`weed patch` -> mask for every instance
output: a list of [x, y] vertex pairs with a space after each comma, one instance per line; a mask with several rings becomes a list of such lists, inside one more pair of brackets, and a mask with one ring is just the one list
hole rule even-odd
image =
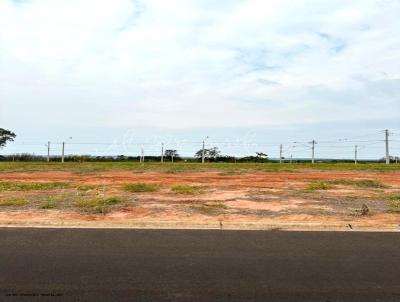
[[388, 196], [389, 199], [395, 201], [399, 201], [400, 203], [400, 194], [393, 194]]
[[14, 199], [10, 199], [0, 200], [0, 206], [23, 206], [29, 203], [27, 199], [23, 198], [12, 198]]
[[181, 194], [193, 195], [194, 194], [200, 194], [204, 192], [204, 187], [197, 186], [183, 185], [178, 185], [171, 188], [171, 189], [174, 193]]
[[95, 185], [79, 185], [77, 188], [77, 190], [82, 191], [88, 191], [96, 189], [98, 187]]
[[56, 207], [56, 202], [55, 202], [51, 200], [47, 200], [45, 201], [39, 205], [39, 208], [42, 209], [52, 209]]
[[58, 195], [52, 195], [47, 197], [39, 206], [40, 209], [51, 209], [56, 207], [58, 203], [61, 203], [69, 199], [71, 199], [71, 196], [70, 196], [62, 194]]
[[73, 205], [86, 211], [100, 213], [104, 214], [108, 212], [110, 207], [111, 206], [117, 204], [126, 202], [126, 198], [114, 197], [110, 197], [106, 198], [96, 197], [98, 198], [84, 199], [80, 199], [74, 202]]
[[400, 213], [400, 200], [394, 200], [388, 203], [389, 209], [388, 211], [392, 213]]
[[327, 182], [321, 181], [316, 181], [318, 182], [313, 182], [308, 185], [306, 189], [307, 192], [310, 192], [320, 190], [328, 190], [333, 188], [335, 187], [331, 184]]
[[156, 184], [142, 183], [131, 183], [133, 184], [128, 184], [123, 187], [123, 190], [127, 192], [155, 192], [159, 190], [160, 189], [160, 185]]

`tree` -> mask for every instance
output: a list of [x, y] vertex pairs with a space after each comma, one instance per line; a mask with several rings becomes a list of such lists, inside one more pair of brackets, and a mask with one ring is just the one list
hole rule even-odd
[[16, 134], [8, 130], [1, 128], [0, 129], [0, 148], [4, 147], [9, 141], [12, 142], [16, 136]]
[[172, 162], [174, 157], [175, 158], [179, 157], [179, 153], [178, 155], [177, 150], [167, 149], [166, 151], [165, 149], [164, 156], [166, 158], [170, 158], [171, 160]]
[[[211, 159], [212, 157], [215, 161], [217, 157], [220, 156], [221, 152], [219, 151], [217, 147], [214, 147], [210, 149], [204, 149], [204, 157], [207, 159]], [[195, 157], [200, 158], [202, 158], [203, 150], [202, 148], [195, 153]]]
[[[198, 150], [195, 154], [196, 159], [197, 158], [201, 158], [202, 157], [203, 149]], [[208, 149], [204, 149], [205, 158], [206, 156], [207, 158], [207, 155], [209, 151]]]
[[221, 153], [218, 149], [217, 147], [214, 147], [210, 149], [208, 153], [209, 155], [209, 157], [216, 159], [220, 154]]
[[261, 152], [256, 152], [257, 157], [263, 159], [267, 158], [269, 156], [265, 153]]

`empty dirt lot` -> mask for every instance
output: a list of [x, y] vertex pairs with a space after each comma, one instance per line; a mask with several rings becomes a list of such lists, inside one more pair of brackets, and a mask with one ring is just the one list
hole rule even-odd
[[115, 166], [102, 169], [80, 169], [75, 165], [68, 169], [56, 165], [49, 168], [25, 169], [21, 165], [0, 170], [0, 225], [8, 225], [122, 227], [213, 228], [241, 228], [246, 229], [281, 228], [319, 229], [323, 228], [374, 229], [399, 229], [400, 219], [400, 168], [391, 170], [335, 168], [298, 166], [294, 169], [289, 165], [281, 169], [254, 169], [247, 166], [233, 165], [234, 168], [220, 169], [215, 166], [197, 166], [186, 169], [161, 169], [156, 165], [146, 168], [128, 169], [124, 166]]

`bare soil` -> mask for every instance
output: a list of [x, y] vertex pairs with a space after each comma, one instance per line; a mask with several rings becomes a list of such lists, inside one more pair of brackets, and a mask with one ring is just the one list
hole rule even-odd
[[[22, 206], [0, 206], [0, 225], [55, 225], [59, 226], [162, 227], [258, 228], [302, 226], [307, 227], [345, 227], [354, 228], [361, 227], [398, 229], [400, 222], [400, 214], [390, 211], [388, 196], [400, 193], [400, 172], [346, 171], [327, 171], [305, 170], [293, 172], [267, 172], [221, 173], [217, 171], [182, 172], [176, 173], [118, 171], [114, 170], [89, 173], [76, 173], [65, 171], [23, 172], [0, 172], [0, 182], [64, 182], [72, 184], [64, 189], [41, 191], [0, 191], [0, 200], [15, 198], [26, 198], [30, 202]], [[110, 206], [106, 213], [85, 212], [73, 205], [76, 199], [99, 197], [110, 197], [116, 196], [125, 198], [126, 202]], [[376, 188], [336, 185], [332, 189], [324, 190], [306, 191], [307, 186], [314, 181], [367, 179], [379, 181], [386, 187]], [[160, 190], [156, 192], [132, 193], [123, 191], [123, 185], [140, 182], [161, 184]], [[176, 185], [204, 186], [200, 194], [176, 194], [170, 189]], [[57, 198], [53, 207], [45, 209], [40, 205], [50, 198]], [[368, 215], [362, 216], [360, 210], [364, 203], [370, 208]], [[79, 190], [78, 186], [91, 185], [88, 189]]]

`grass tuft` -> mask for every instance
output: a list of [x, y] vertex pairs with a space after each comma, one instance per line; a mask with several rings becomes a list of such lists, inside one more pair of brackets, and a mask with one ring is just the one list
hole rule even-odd
[[120, 203], [122, 203], [126, 202], [126, 198], [116, 197], [110, 197], [106, 198], [96, 197], [98, 198], [84, 199], [80, 199], [74, 202], [74, 206], [75, 206], [82, 209], [86, 211], [95, 212], [104, 214], [108, 212], [110, 206]]
[[49, 209], [56, 208], [56, 207], [58, 203], [62, 203], [70, 200], [74, 198], [75, 196], [71, 194], [60, 194], [56, 195], [52, 195], [47, 197], [39, 206], [40, 209]]
[[400, 203], [400, 194], [391, 194], [393, 195], [389, 195], [388, 198], [394, 201], [399, 201]]
[[306, 189], [306, 191], [310, 192], [320, 190], [328, 190], [333, 188], [335, 187], [331, 184], [327, 182], [321, 181], [317, 181], [309, 184], [308, 185]]
[[400, 213], [400, 200], [394, 200], [388, 203], [389, 208], [389, 212], [394, 213]]
[[79, 185], [77, 188], [77, 190], [82, 191], [88, 191], [96, 189], [98, 187], [95, 185], [90, 185], [87, 184], [83, 185]]
[[160, 189], [160, 185], [156, 184], [142, 183], [131, 183], [133, 184], [128, 184], [123, 187], [123, 190], [129, 192], [155, 192], [159, 190]]
[[47, 200], [45, 201], [39, 205], [39, 208], [42, 209], [52, 209], [56, 207], [56, 202], [52, 200]]
[[204, 187], [197, 186], [183, 185], [178, 185], [171, 188], [171, 189], [174, 193], [181, 194], [185, 194], [189, 195], [196, 194], [200, 194], [204, 192]]
[[0, 200], [0, 206], [23, 206], [29, 203], [29, 201], [27, 199], [23, 198], [14, 198], [10, 199]]

